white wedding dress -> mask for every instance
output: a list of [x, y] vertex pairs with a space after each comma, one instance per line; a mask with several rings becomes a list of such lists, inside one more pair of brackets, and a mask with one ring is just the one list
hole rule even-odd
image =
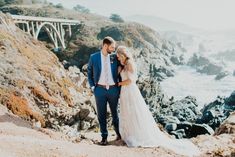
[[126, 143], [128, 147], [156, 147], [161, 146], [171, 150], [178, 154], [189, 156], [194, 156], [199, 155], [199, 149], [192, 143], [188, 140], [184, 139], [173, 139], [169, 137], [160, 130], [157, 125], [152, 115], [141, 94], [137, 85], [136, 84], [137, 76], [135, 72], [133, 73], [126, 71], [122, 70], [121, 74], [122, 80], [131, 79], [132, 84], [125, 86], [121, 86], [120, 101], [120, 131], [122, 138], [122, 140]]

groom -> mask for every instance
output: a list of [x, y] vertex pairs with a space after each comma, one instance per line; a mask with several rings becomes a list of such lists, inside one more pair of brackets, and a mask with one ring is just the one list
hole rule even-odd
[[117, 86], [118, 78], [119, 78], [118, 73], [118, 63], [117, 56], [114, 54], [110, 54], [115, 50], [115, 46], [116, 44], [113, 38], [109, 37], [104, 37], [101, 51], [95, 53], [91, 55], [89, 60], [88, 67], [88, 78], [89, 84], [95, 96], [96, 103], [97, 107], [98, 117], [102, 139], [100, 143], [98, 144], [102, 145], [106, 145], [108, 144], [107, 140], [108, 134], [106, 117], [107, 113], [107, 103], [109, 104], [112, 116], [112, 122], [117, 136], [116, 140], [122, 139], [121, 138], [119, 131], [119, 119], [117, 109], [119, 96], [120, 92], [120, 88]]

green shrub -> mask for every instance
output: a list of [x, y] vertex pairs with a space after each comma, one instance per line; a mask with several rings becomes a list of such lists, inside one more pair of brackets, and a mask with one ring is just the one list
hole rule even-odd
[[60, 3], [59, 3], [55, 5], [56, 8], [63, 9], [64, 8], [62, 4]]
[[74, 7], [72, 8], [76, 11], [78, 11], [84, 13], [88, 13], [91, 11], [89, 9], [85, 7], [78, 4]]
[[110, 19], [115, 22], [121, 23], [124, 22], [124, 21], [120, 15], [116, 14], [111, 14]]
[[0, 7], [4, 6], [6, 4], [5, 1], [6, 0], [0, 0]]
[[17, 4], [18, 2], [18, 0], [5, 0], [5, 3], [8, 4]]

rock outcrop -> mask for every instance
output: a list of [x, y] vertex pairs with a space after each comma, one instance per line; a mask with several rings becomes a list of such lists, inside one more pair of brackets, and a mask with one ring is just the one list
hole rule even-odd
[[42, 127], [47, 127], [67, 132], [71, 131], [70, 129], [77, 131], [81, 129], [87, 129], [96, 126], [95, 108], [93, 105], [94, 98], [87, 87], [87, 80], [80, 70], [72, 67], [69, 70], [65, 70], [63, 66], [59, 61], [56, 55], [55, 55], [50, 51], [40, 42], [29, 36], [14, 25], [9, 17], [1, 13], [0, 16], [0, 102], [15, 114], [27, 120], [39, 122]]
[[216, 129], [215, 134], [215, 135], [228, 134], [235, 134], [235, 112], [234, 112], [232, 113], [231, 113], [229, 117], [224, 121], [220, 127]]
[[202, 111], [202, 116], [196, 121], [199, 123], [205, 123], [212, 127], [214, 130], [219, 127], [228, 116], [234, 111], [235, 111], [235, 91], [227, 98], [219, 97], [213, 102], [204, 107]]
[[225, 71], [221, 72], [220, 73], [216, 75], [215, 80], [220, 80], [229, 75], [229, 72]]
[[198, 109], [198, 104], [195, 98], [190, 96], [185, 97], [184, 99], [175, 101], [173, 97], [169, 98], [162, 92], [159, 82], [154, 79], [144, 79], [140, 77], [138, 83], [138, 85], [145, 100], [148, 105], [151, 112], [155, 119], [155, 121], [161, 124], [169, 134], [173, 135], [177, 138], [190, 138], [205, 134], [213, 135], [215, 131], [230, 114], [232, 112], [235, 110], [235, 92], [232, 93], [230, 97], [224, 98], [218, 97], [217, 100], [207, 105], [200, 112]]
[[207, 74], [208, 75], [217, 75], [223, 72], [223, 67], [215, 63], [211, 62], [208, 58], [194, 54], [189, 60], [187, 64], [187, 65], [191, 66], [197, 70], [198, 72]]

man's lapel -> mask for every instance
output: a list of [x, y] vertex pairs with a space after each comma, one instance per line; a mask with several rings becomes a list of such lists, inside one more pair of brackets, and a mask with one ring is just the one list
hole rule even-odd
[[101, 63], [102, 65], [101, 61], [101, 51], [98, 56], [98, 60], [97, 61], [98, 65], [99, 77], [100, 78], [102, 67]]

